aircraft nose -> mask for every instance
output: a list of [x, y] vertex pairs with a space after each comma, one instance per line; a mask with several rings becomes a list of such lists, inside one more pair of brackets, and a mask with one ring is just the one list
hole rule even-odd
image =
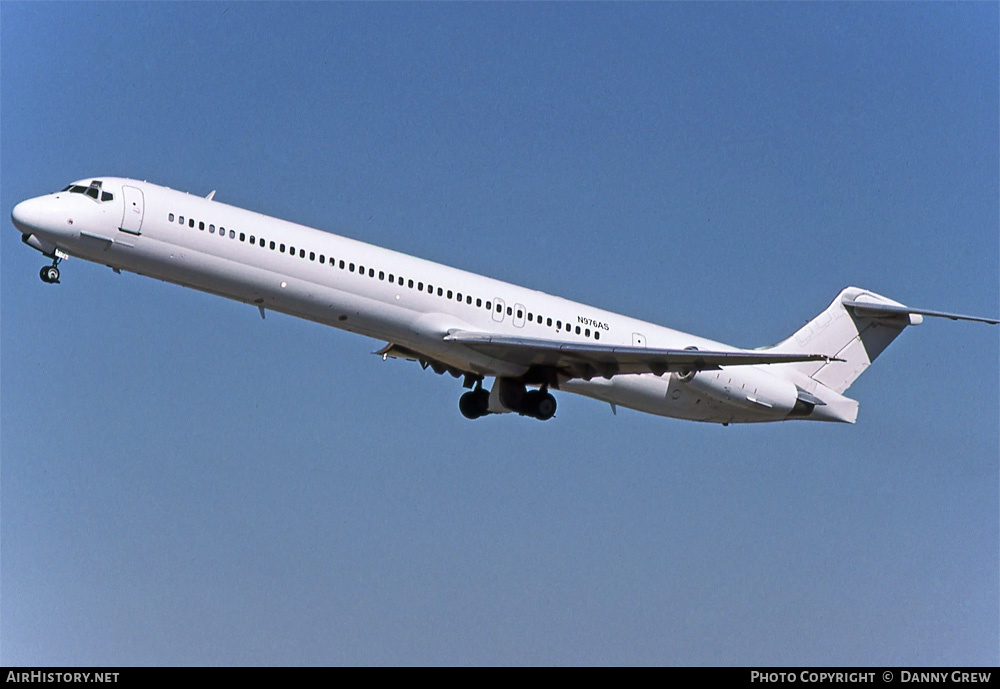
[[11, 213], [12, 222], [19, 231], [26, 234], [31, 232], [30, 220], [31, 214], [31, 205], [30, 201], [23, 201], [15, 205]]
[[30, 234], [43, 228], [45, 224], [46, 211], [44, 199], [38, 198], [33, 198], [18, 203], [13, 209], [11, 213], [11, 219], [16, 228], [23, 234]]

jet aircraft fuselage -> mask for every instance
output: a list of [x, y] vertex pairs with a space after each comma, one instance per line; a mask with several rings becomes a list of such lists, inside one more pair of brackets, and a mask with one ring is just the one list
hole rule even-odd
[[[202, 197], [131, 179], [104, 177], [79, 180], [59, 192], [24, 201], [14, 208], [11, 218], [27, 244], [53, 260], [40, 271], [43, 282], [59, 283], [59, 261], [73, 256], [257, 306], [262, 317], [269, 310], [300, 317], [383, 341], [382, 356], [414, 360], [437, 372], [463, 378], [468, 391], [460, 399], [461, 412], [470, 418], [509, 411], [545, 420], [554, 416], [556, 401], [550, 390], [563, 390], [660, 416], [726, 424], [794, 419], [855, 422], [858, 404], [842, 394], [904, 327], [919, 323], [924, 315], [993, 322], [998, 321], [910, 308], [862, 288], [847, 287], [823, 312], [790, 338], [772, 347], [745, 350], [575, 302], [215, 201], [212, 194]], [[496, 379], [489, 391], [482, 385], [487, 378]]]

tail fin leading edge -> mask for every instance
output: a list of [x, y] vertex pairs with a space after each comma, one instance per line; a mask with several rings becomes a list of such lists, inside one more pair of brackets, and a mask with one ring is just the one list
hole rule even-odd
[[854, 287], [848, 287], [841, 291], [831, 305], [789, 338], [771, 348], [774, 352], [810, 351], [836, 358], [842, 361], [791, 363], [786, 365], [839, 393], [843, 393], [908, 325], [918, 325], [923, 317], [899, 303], [870, 291]]

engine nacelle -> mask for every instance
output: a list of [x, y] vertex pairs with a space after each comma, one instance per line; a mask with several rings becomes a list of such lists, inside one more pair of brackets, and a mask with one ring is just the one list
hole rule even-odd
[[799, 414], [796, 404], [799, 398], [798, 390], [794, 383], [776, 376], [753, 366], [738, 366], [716, 371], [700, 371], [694, 374], [676, 375], [677, 379], [683, 382], [694, 391], [729, 405], [762, 413], [769, 413], [779, 416], [787, 416], [794, 410]]

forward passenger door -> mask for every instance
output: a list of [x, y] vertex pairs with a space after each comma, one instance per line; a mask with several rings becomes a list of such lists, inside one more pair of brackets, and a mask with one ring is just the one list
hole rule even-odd
[[143, 192], [139, 188], [126, 185], [122, 187], [124, 208], [123, 209], [123, 216], [120, 227], [122, 231], [137, 235], [141, 234], [141, 229], [144, 212], [144, 199]]

